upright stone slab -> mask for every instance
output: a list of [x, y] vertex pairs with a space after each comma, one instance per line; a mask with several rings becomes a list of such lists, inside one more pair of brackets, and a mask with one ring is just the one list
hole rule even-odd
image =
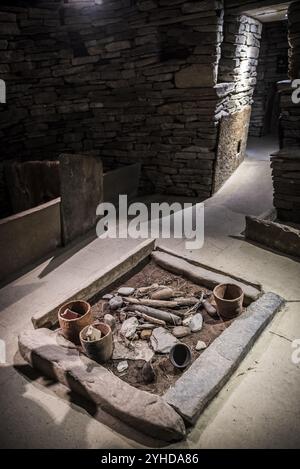
[[90, 155], [66, 154], [62, 154], [59, 159], [60, 165], [61, 203], [62, 242], [65, 245], [86, 232], [96, 225], [97, 220], [96, 213], [96, 208], [103, 199], [103, 174], [102, 163], [100, 159]]

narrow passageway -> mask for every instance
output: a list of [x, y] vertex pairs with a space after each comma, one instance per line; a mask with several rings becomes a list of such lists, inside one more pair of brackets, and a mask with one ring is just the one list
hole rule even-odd
[[262, 161], [270, 161], [270, 155], [275, 152], [279, 150], [278, 135], [270, 134], [262, 137], [257, 137], [249, 136], [248, 141], [246, 153], [246, 158], [249, 162], [249, 160]]
[[[237, 239], [241, 237], [245, 227], [245, 215], [259, 216], [273, 209], [273, 191], [270, 161], [270, 154], [278, 149], [276, 138], [271, 136], [257, 138], [253, 137], [249, 138], [246, 157], [243, 162], [218, 192], [204, 202], [205, 209], [204, 214], [205, 221], [204, 244], [202, 249], [194, 251], [187, 254], [204, 262], [216, 263], [218, 255], [226, 249], [236, 245]], [[172, 249], [180, 250], [182, 254], [186, 254], [184, 239], [159, 240], [160, 245]]]

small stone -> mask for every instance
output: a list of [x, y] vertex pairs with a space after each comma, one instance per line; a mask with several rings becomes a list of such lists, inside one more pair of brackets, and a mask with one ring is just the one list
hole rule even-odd
[[144, 383], [147, 384], [151, 383], [155, 380], [156, 376], [154, 369], [152, 365], [151, 361], [145, 363], [142, 369], [142, 372], [141, 372]]
[[193, 318], [193, 315], [191, 315], [189, 316], [184, 319], [183, 318], [182, 325], [185, 326], [189, 326], [189, 325]]
[[61, 314], [62, 319], [71, 320], [78, 319], [80, 316], [81, 315], [73, 311], [68, 308]]
[[203, 326], [203, 318], [201, 313], [196, 313], [198, 314], [195, 314], [189, 324], [189, 327], [192, 332], [197, 332], [201, 330]]
[[109, 300], [113, 298], [113, 295], [111, 294], [106, 294], [102, 296], [102, 299], [105, 300]]
[[120, 373], [124, 372], [127, 368], [128, 370], [128, 362], [124, 360], [124, 361], [119, 362], [117, 366], [117, 371]]
[[122, 311], [119, 313], [119, 319], [121, 323], [122, 321], [122, 323], [126, 320], [127, 316], [126, 312]]
[[150, 298], [156, 300], [168, 300], [174, 296], [174, 293], [172, 289], [168, 287], [166, 288], [164, 288], [157, 290], [150, 294]]
[[152, 330], [150, 329], [145, 329], [143, 330], [142, 330], [140, 334], [140, 338], [144, 340], [149, 340], [152, 334]]
[[111, 299], [110, 298], [109, 305], [110, 309], [115, 310], [121, 308], [123, 304], [123, 300], [122, 297], [118, 296], [116, 296]]
[[113, 330], [114, 330], [116, 325], [116, 321], [114, 317], [110, 314], [105, 314], [104, 317], [104, 323], [108, 324], [111, 328]]
[[135, 290], [134, 288], [130, 287], [122, 287], [118, 289], [118, 294], [122, 296], [129, 296], [133, 294]]
[[85, 339], [88, 341], [96, 341], [101, 339], [101, 335], [102, 335], [100, 330], [96, 328], [91, 325], [90, 325], [87, 330], [85, 334]]
[[207, 346], [204, 341], [199, 340], [196, 345], [195, 349], [198, 351], [203, 350], [208, 347]]
[[169, 353], [171, 349], [178, 341], [174, 336], [165, 329], [163, 327], [159, 327], [155, 329], [154, 329], [151, 336], [150, 340], [151, 344], [152, 347], [155, 352], [164, 354]]
[[123, 323], [120, 330], [120, 334], [124, 337], [128, 339], [132, 339], [135, 337], [137, 328], [139, 324], [139, 323], [136, 317], [131, 317], [127, 319], [123, 322]]
[[180, 338], [184, 337], [190, 334], [191, 332], [189, 327], [180, 326], [176, 326], [172, 331], [172, 333], [175, 337]]

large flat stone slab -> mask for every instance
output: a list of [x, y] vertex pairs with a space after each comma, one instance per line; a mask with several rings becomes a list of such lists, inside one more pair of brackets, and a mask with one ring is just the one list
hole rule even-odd
[[[79, 299], [88, 300], [94, 296], [95, 294], [100, 292], [134, 268], [142, 261], [150, 255], [154, 249], [155, 241], [150, 239], [143, 242], [121, 257], [116, 261], [110, 264], [103, 270], [94, 274], [86, 279], [84, 278], [80, 284], [76, 284], [73, 291], [66, 290], [66, 294], [64, 298], [60, 298], [60, 302], [49, 303], [45, 306], [40, 308], [36, 313], [32, 315], [31, 320], [35, 328], [48, 327], [54, 326], [57, 322], [57, 318], [58, 308], [63, 304], [69, 301]], [[100, 265], [101, 258], [99, 262]]]
[[271, 292], [265, 294], [255, 302], [250, 305], [243, 314], [232, 323], [201, 355], [173, 386], [165, 393], [164, 398], [186, 421], [192, 424], [196, 421], [200, 414], [211, 399], [218, 393], [250, 349], [259, 335], [283, 305], [285, 301], [279, 296]]
[[101, 160], [91, 155], [63, 154], [59, 157], [60, 164], [59, 166], [61, 193], [61, 212], [62, 238], [63, 244], [67, 244], [76, 238], [84, 234], [96, 225], [97, 219], [96, 211], [97, 207], [103, 200], [103, 172]]
[[135, 388], [123, 381], [103, 367], [80, 353], [73, 347], [61, 346], [56, 333], [47, 329], [38, 329], [22, 333], [19, 338], [19, 349], [22, 356], [29, 364], [50, 378], [60, 382], [75, 392], [90, 400], [104, 410], [144, 433], [156, 438], [166, 441], [175, 441], [185, 438], [185, 426], [183, 420], [176, 412], [163, 398]]
[[212, 289], [219, 284], [224, 283], [233, 283], [240, 286], [243, 290], [245, 294], [244, 304], [247, 306], [258, 298], [261, 293], [261, 287], [258, 285], [252, 285], [227, 274], [207, 269], [201, 266], [195, 265], [188, 261], [165, 252], [157, 251], [152, 253], [152, 257], [157, 264], [163, 268], [175, 274], [181, 275], [187, 278], [196, 284], [202, 285], [210, 289]]

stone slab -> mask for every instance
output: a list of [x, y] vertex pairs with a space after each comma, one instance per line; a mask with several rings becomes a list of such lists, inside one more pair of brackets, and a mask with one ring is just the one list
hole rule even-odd
[[204, 286], [212, 290], [217, 285], [223, 283], [234, 283], [242, 288], [245, 294], [244, 304], [248, 305], [257, 299], [261, 293], [261, 287], [248, 284], [232, 276], [222, 273], [210, 270], [198, 265], [194, 265], [190, 262], [179, 257], [177, 257], [166, 252], [154, 251], [152, 257], [157, 264], [163, 268], [173, 273], [177, 274], [179, 273], [193, 282]]
[[216, 83], [216, 69], [213, 65], [197, 64], [193, 64], [184, 68], [175, 74], [175, 84], [177, 88], [184, 88], [213, 87]]
[[22, 269], [39, 260], [56, 249], [60, 245], [61, 241], [60, 208], [60, 197], [49, 202], [0, 220], [0, 248], [1, 254], [0, 277], [0, 282], [7, 282]]
[[245, 312], [230, 325], [201, 355], [173, 386], [165, 393], [164, 398], [186, 421], [192, 424], [196, 421], [200, 414], [211, 399], [218, 393], [250, 349], [259, 335], [284, 304], [284, 299], [270, 291], [250, 305]]
[[103, 200], [103, 172], [101, 160], [91, 155], [63, 154], [59, 157], [60, 164], [59, 167], [61, 191], [61, 211], [62, 239], [64, 246], [73, 240], [87, 232], [96, 225], [97, 219], [96, 211], [97, 207]]
[[176, 441], [185, 438], [185, 426], [181, 417], [161, 397], [136, 389], [120, 379], [105, 368], [81, 354], [70, 343], [70, 348], [59, 344], [57, 333], [46, 329], [39, 329], [23, 332], [19, 337], [19, 349], [22, 356], [29, 364], [50, 378], [60, 382], [75, 392], [90, 400], [102, 409], [144, 433], [156, 438], [166, 441]]
[[213, 192], [216, 193], [244, 160], [248, 137], [248, 133], [251, 113], [251, 106], [246, 106], [240, 111], [221, 118], [218, 136], [217, 156], [215, 166]]
[[295, 257], [300, 257], [300, 231], [292, 227], [272, 221], [250, 216], [246, 216], [246, 223], [245, 238], [257, 242], [267, 247]]
[[10, 199], [11, 207], [14, 214], [22, 212], [50, 201], [59, 197], [60, 195], [59, 170], [59, 165], [58, 161], [28, 161], [22, 162], [18, 161], [14, 161], [5, 165], [5, 177]]
[[58, 308], [63, 304], [71, 300], [80, 299], [88, 300], [93, 297], [96, 293], [99, 293], [139, 264], [143, 260], [151, 254], [155, 245], [155, 240], [150, 239], [145, 241], [134, 248], [116, 261], [108, 265], [101, 273], [97, 272], [94, 276], [82, 281], [81, 285], [76, 285], [73, 292], [68, 294], [57, 304], [48, 304], [46, 308], [42, 308], [32, 316], [31, 320], [35, 328], [46, 327], [53, 327], [57, 322], [57, 316]]

